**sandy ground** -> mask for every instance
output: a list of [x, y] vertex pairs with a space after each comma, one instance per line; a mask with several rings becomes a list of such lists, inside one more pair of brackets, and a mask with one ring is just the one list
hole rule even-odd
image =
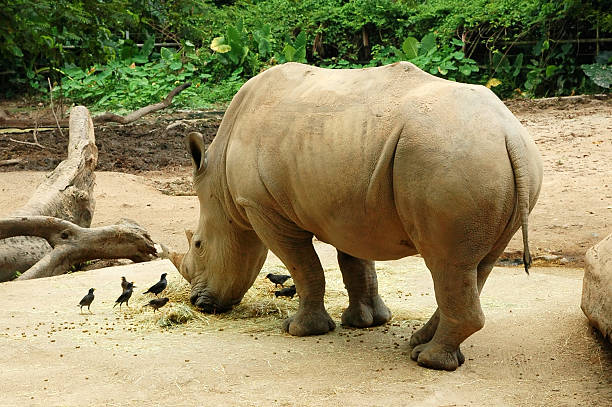
[[[534, 268], [529, 278], [518, 268], [496, 268], [484, 289], [482, 301], [487, 320], [485, 328], [468, 339], [462, 347], [468, 361], [454, 373], [438, 372], [420, 368], [409, 357], [408, 336], [434, 312], [435, 302], [429, 274], [419, 257], [378, 263], [381, 294], [395, 315], [393, 321], [384, 327], [367, 330], [338, 329], [322, 337], [294, 338], [281, 333], [279, 323], [258, 326], [258, 318], [220, 327], [214, 322], [162, 329], [153, 324], [142, 326], [110, 306], [118, 295], [118, 277], [125, 274], [142, 288], [157, 280], [161, 271], [176, 272], [168, 262], [141, 264], [122, 269], [96, 270], [37, 281], [0, 283], [0, 347], [0, 406], [31, 405], [59, 406], [94, 405], [266, 405], [463, 406], [496, 405], [597, 406], [612, 405], [612, 347], [589, 328], [579, 306], [583, 271], [578, 268]], [[585, 249], [612, 232], [612, 104], [609, 100], [538, 106], [519, 104], [510, 106], [534, 137], [545, 160], [545, 177], [541, 197], [530, 219], [530, 241], [536, 256], [558, 255], [561, 263], [579, 262]], [[195, 227], [199, 208], [196, 197], [162, 195], [154, 186], [186, 178], [190, 169], [180, 167], [171, 171], [143, 173], [139, 175], [105, 172], [97, 173], [95, 225], [112, 224], [122, 217], [132, 218], [150, 231], [152, 238], [180, 251], [187, 247], [182, 229]], [[0, 217], [23, 205], [45, 173], [20, 171], [0, 173]], [[345, 298], [333, 248], [317, 241], [316, 246], [326, 270], [328, 290], [327, 302]], [[92, 315], [79, 315], [76, 304], [91, 286], [97, 288]], [[509, 252], [521, 250], [519, 236], [510, 243]], [[342, 309], [336, 307], [329, 310], [338, 323]], [[267, 268], [280, 264], [271, 254], [266, 264]]]
[[[588, 325], [580, 309], [581, 269], [536, 268], [528, 278], [519, 268], [497, 268], [483, 291], [482, 301], [487, 320], [485, 328], [462, 344], [467, 364], [450, 373], [423, 369], [409, 358], [408, 336], [436, 308], [429, 276], [420, 258], [411, 258], [397, 262], [382, 262], [378, 265], [381, 293], [395, 317], [387, 326], [364, 330], [342, 328], [320, 337], [296, 338], [281, 333], [279, 323], [257, 328], [256, 321], [238, 321], [221, 329], [214, 323], [168, 329], [150, 328], [134, 323], [129, 313], [110, 307], [118, 293], [119, 277], [123, 275], [143, 287], [156, 280], [161, 272], [177, 273], [167, 260], [78, 273], [53, 278], [0, 284], [0, 344], [2, 348], [0, 378], [0, 405], [74, 406], [78, 405], [183, 406], [210, 405], [262, 406], [403, 406], [605, 406], [612, 400], [612, 350]], [[330, 288], [327, 298], [340, 295], [341, 277], [333, 261], [332, 251], [323, 244], [317, 246], [325, 264]], [[80, 315], [76, 303], [91, 285], [97, 288], [92, 315]], [[339, 310], [334, 310], [331, 316], [339, 322]]]

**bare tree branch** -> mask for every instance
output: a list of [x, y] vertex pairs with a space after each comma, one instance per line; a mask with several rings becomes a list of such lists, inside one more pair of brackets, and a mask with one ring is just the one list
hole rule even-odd
[[150, 105], [137, 110], [125, 116], [116, 115], [108, 112], [93, 118], [94, 123], [98, 124], [108, 122], [115, 122], [123, 124], [128, 124], [140, 118], [145, 115], [165, 108], [169, 106], [176, 95], [192, 85], [188, 82], [181, 85], [172, 90], [162, 102]]
[[[146, 106], [124, 116], [117, 115], [109, 112], [93, 117], [93, 123], [98, 124], [112, 122], [123, 124], [127, 124], [133, 122], [150, 113], [166, 108], [171, 104], [174, 97], [185, 89], [191, 86], [190, 81], [173, 89], [162, 102]], [[6, 113], [0, 113], [0, 128], [30, 128], [34, 127], [35, 123], [32, 119], [17, 119], [9, 117]], [[69, 127], [69, 120], [57, 120], [57, 117], [54, 121], [48, 120], [42, 120], [36, 124], [41, 127], [49, 127], [57, 125], [59, 127]]]
[[[22, 141], [11, 138], [9, 138], [9, 141], [20, 144], [23, 144], [38, 147], [44, 149], [46, 149], [46, 147], [37, 142], [34, 142]], [[35, 132], [36, 135], [36, 130], [34, 130]], [[36, 137], [35, 140], [37, 140]]]
[[18, 164], [24, 160], [20, 158], [16, 159], [14, 159], [0, 160], [0, 166], [7, 166], [14, 165]]
[[62, 274], [69, 270], [71, 266], [93, 259], [111, 259], [126, 258], [135, 262], [150, 261], [157, 253], [154, 242], [150, 238], [148, 232], [132, 221], [122, 219], [120, 223], [115, 225], [93, 228], [84, 228], [62, 219], [44, 216], [23, 216], [0, 219], [0, 240], [16, 236], [36, 236], [46, 239], [53, 249], [18, 278], [22, 280], [53, 276]]
[[64, 135], [60, 125], [59, 126], [59, 121], [54, 108], [53, 99], [53, 89], [50, 80], [48, 76], [48, 81], [50, 93], [49, 92], [50, 98], [50, 106], [57, 125], [57, 126], [62, 137], [64, 137]]

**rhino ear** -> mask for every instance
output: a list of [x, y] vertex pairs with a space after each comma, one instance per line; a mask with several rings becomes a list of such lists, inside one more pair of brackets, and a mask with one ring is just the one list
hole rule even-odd
[[206, 169], [207, 163], [207, 158], [203, 138], [201, 134], [197, 132], [190, 132], [186, 137], [186, 144], [194, 165], [194, 172], [198, 174], [202, 172]]

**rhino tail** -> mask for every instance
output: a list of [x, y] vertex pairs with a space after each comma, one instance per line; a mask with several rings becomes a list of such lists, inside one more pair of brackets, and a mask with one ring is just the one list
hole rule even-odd
[[530, 199], [530, 184], [529, 186], [530, 177], [528, 164], [525, 143], [518, 133], [513, 134], [507, 134], [505, 138], [507, 152], [509, 156], [513, 171], [517, 196], [517, 203], [520, 216], [523, 241], [523, 260], [525, 271], [528, 275], [532, 260], [529, 249], [528, 240], [528, 222]]

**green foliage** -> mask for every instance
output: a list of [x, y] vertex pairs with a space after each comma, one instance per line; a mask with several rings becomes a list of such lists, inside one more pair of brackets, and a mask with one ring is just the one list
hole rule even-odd
[[468, 81], [471, 74], [479, 71], [479, 69], [475, 61], [466, 57], [462, 49], [464, 45], [461, 41], [453, 38], [450, 44], [446, 43], [442, 46], [438, 46], [434, 33], [428, 33], [419, 41], [413, 37], [407, 37], [402, 43], [401, 50], [392, 46], [385, 48], [378, 47], [374, 49], [372, 61], [372, 64], [386, 64], [395, 62], [399, 60], [406, 60], [413, 63], [430, 74], [440, 76], [450, 80], [457, 80]]
[[[571, 0], [281, 0], [170, 0], [162, 2], [135, 0], [14, 0], [0, 8], [0, 21], [4, 22], [0, 35], [0, 85], [5, 96], [27, 91], [44, 95], [47, 76], [72, 100], [93, 105], [98, 109], [130, 109], [157, 101], [179, 82], [191, 81], [195, 84], [179, 96], [175, 103], [189, 105], [229, 100], [241, 83], [276, 63], [294, 61], [334, 68], [357, 68], [407, 60], [438, 77], [488, 85], [501, 97], [516, 93], [531, 96], [558, 95], [600, 90], [608, 82], [610, 61], [595, 61], [589, 45], [578, 47], [554, 40], [594, 38], [596, 28], [601, 37], [612, 35], [612, 13], [606, 2]], [[180, 50], [154, 46], [154, 37], [161, 41], [181, 44]]]
[[612, 84], [612, 65], [605, 65], [596, 63], [594, 64], [585, 64], [581, 66], [584, 71], [589, 78], [597, 85], [603, 88], [609, 89]]
[[[252, 33], [247, 32], [242, 20], [238, 20], [235, 26], [228, 25], [224, 36], [214, 38], [210, 45], [210, 49], [215, 52], [214, 56], [218, 62], [226, 68], [230, 68], [230, 72], [239, 68], [243, 69], [247, 76], [255, 76], [266, 63], [266, 58], [271, 55], [272, 44], [276, 41], [270, 37], [270, 24], [260, 24], [254, 29]], [[218, 72], [221, 77], [228, 70]]]
[[[126, 12], [132, 6], [129, 0], [109, 0], [105, 1], [87, 0], [76, 2], [68, 0], [12, 0], [0, 6], [0, 18], [2, 29], [0, 29], [0, 71], [7, 71], [10, 76], [2, 78], [22, 89], [28, 88], [41, 92], [46, 92], [46, 76], [58, 77], [56, 69], [67, 63], [77, 63], [85, 66], [114, 57], [115, 39], [112, 32], [134, 28], [134, 18]], [[7, 93], [15, 93], [18, 89], [10, 89]]]
[[598, 86], [604, 88], [609, 89], [612, 84], [612, 51], [606, 51], [599, 54], [594, 64], [583, 64], [581, 67], [587, 76]]
[[61, 72], [65, 77], [61, 86], [54, 88], [55, 92], [63, 91], [64, 96], [89, 106], [94, 110], [133, 110], [148, 104], [160, 101], [174, 88], [180, 84], [190, 81], [193, 85], [175, 98], [172, 105], [195, 107], [229, 101], [244, 82], [241, 76], [242, 68], [235, 70], [221, 85], [207, 82], [211, 74], [201, 72], [197, 65], [203, 65], [199, 53], [190, 42], [186, 42], [178, 52], [167, 48], [161, 48], [159, 54], [152, 52], [153, 39], [149, 38], [140, 51], [132, 44], [124, 42], [119, 53], [126, 59], [116, 59], [103, 66], [84, 69], [72, 64], [65, 67]]
[[306, 36], [304, 32], [300, 32], [293, 43], [287, 43], [283, 49], [284, 61], [287, 62], [297, 62], [306, 63]]

